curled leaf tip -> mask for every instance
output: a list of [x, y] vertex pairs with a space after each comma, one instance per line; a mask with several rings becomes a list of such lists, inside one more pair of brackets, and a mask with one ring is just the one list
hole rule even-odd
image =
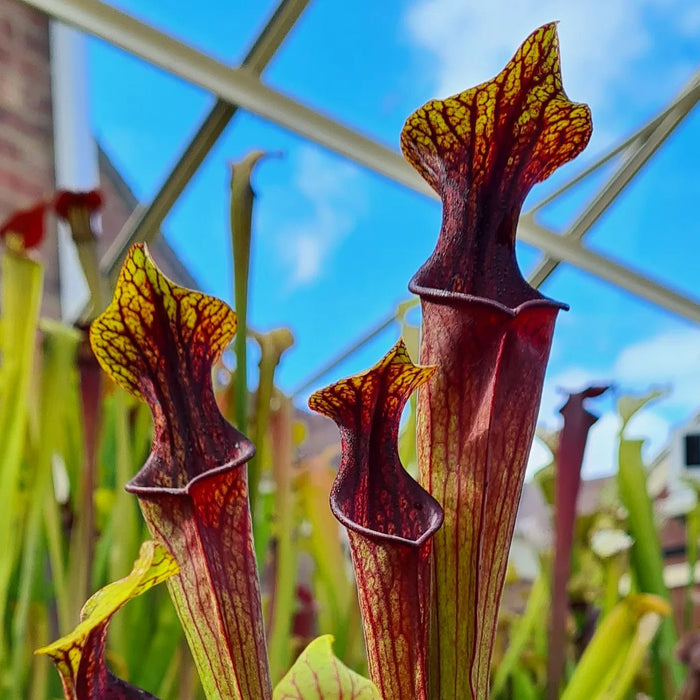
[[388, 540], [407, 545], [419, 546], [439, 528], [442, 522], [442, 508], [404, 469], [399, 460], [397, 442], [401, 413], [407, 400], [416, 388], [428, 380], [436, 368], [415, 366], [411, 361], [404, 343], [401, 339], [382, 360], [367, 371], [336, 383], [313, 394], [309, 400], [309, 408], [333, 419], [339, 425], [343, 446], [343, 456], [338, 476], [331, 494], [331, 508], [340, 522], [350, 529], [372, 538]]
[[586, 146], [592, 131], [590, 112], [586, 105], [570, 102], [562, 87], [558, 41], [555, 24], [547, 24], [533, 32], [521, 46], [506, 67], [493, 79], [445, 100], [431, 100], [408, 118], [400, 138], [403, 155], [441, 197], [444, 203], [443, 230], [436, 252], [411, 281], [411, 291], [439, 290], [444, 294], [462, 294], [491, 299], [511, 308], [541, 296], [524, 281], [517, 266], [514, 253], [516, 226], [522, 204], [533, 185], [545, 179], [560, 166], [573, 158]]
[[56, 193], [53, 206], [55, 211], [58, 216], [66, 220], [69, 218], [71, 209], [78, 208], [83, 208], [91, 212], [99, 210], [103, 204], [103, 197], [100, 189], [95, 189], [88, 191], [60, 190]]
[[159, 271], [143, 244], [132, 246], [122, 268], [111, 305], [91, 325], [90, 337], [95, 355], [109, 375], [123, 388], [149, 404], [155, 423], [152, 451], [146, 463], [126, 488], [139, 496], [142, 511], [154, 538], [165, 543], [181, 565], [181, 573], [169, 582], [170, 593], [177, 609], [207, 696], [235, 700], [270, 700], [271, 691], [248, 498], [246, 463], [254, 453], [253, 444], [224, 419], [215, 401], [211, 368], [236, 332], [236, 315], [223, 301], [175, 285]]
[[405, 157], [438, 193], [442, 194], [449, 178], [461, 179], [476, 189], [490, 186], [500, 157], [505, 154], [509, 156], [501, 165], [504, 181], [500, 186], [501, 193], [508, 195], [512, 187], [523, 199], [532, 185], [545, 179], [561, 165], [572, 159], [586, 146], [592, 131], [590, 111], [586, 105], [570, 102], [563, 89], [560, 65], [559, 44], [555, 23], [549, 23], [534, 31], [523, 43], [505, 68], [492, 79], [444, 100], [431, 100], [409, 117], [402, 133], [401, 144]]
[[130, 574], [124, 578], [110, 584], [93, 595], [86, 603], [81, 612], [79, 624], [70, 634], [35, 652], [52, 658], [60, 674], [66, 698], [70, 700], [98, 700], [111, 697], [115, 700], [146, 699], [155, 697], [117, 678], [107, 669], [104, 657], [107, 629], [114, 614], [129, 601], [179, 572], [177, 563], [162, 545], [149, 540], [141, 546], [139, 556]]
[[342, 449], [341, 464], [331, 490], [331, 511], [348, 530], [363, 618], [371, 678], [387, 700], [405, 698], [428, 699], [427, 655], [433, 536], [442, 525], [444, 515], [441, 505], [405, 471], [399, 459], [397, 440], [402, 410], [411, 393], [434, 373], [434, 368], [413, 366], [403, 341], [399, 342], [383, 359], [368, 371], [338, 382], [312, 395], [308, 403], [312, 409], [333, 419], [340, 429]]
[[642, 615], [649, 612], [655, 613], [664, 617], [669, 617], [673, 611], [669, 602], [663, 598], [657, 595], [645, 593], [640, 593], [628, 596], [631, 606], [638, 615]]
[[597, 416], [587, 411], [585, 407], [585, 403], [587, 399], [598, 397], [610, 389], [610, 385], [594, 385], [588, 387], [580, 392], [570, 393], [565, 403], [559, 411], [564, 417], [572, 422], [569, 432], [580, 436], [579, 441], [582, 440], [581, 450], [585, 444], [585, 438], [588, 429], [598, 420]]
[[642, 409], [648, 404], [660, 398], [667, 396], [670, 392], [670, 388], [662, 388], [656, 387], [649, 390], [645, 395], [639, 396], [626, 395], [619, 398], [617, 404], [618, 411], [622, 420], [622, 432], [631, 419]]
[[439, 367], [431, 383], [419, 392], [417, 441], [420, 481], [444, 508], [444, 523], [433, 539], [436, 622], [434, 627], [437, 650], [431, 657], [431, 696], [487, 697], [498, 608], [506, 571], [508, 546], [511, 540], [556, 316], [567, 305], [548, 299], [526, 282], [518, 266], [515, 253], [516, 230], [522, 206], [531, 188], [584, 149], [592, 131], [589, 107], [569, 101], [563, 89], [556, 26], [550, 23], [532, 32], [503, 70], [491, 80], [444, 100], [431, 100], [407, 119], [400, 140], [405, 157], [439, 194], [443, 204], [441, 231], [433, 253], [413, 277], [408, 287], [421, 298], [423, 314], [421, 361]]
[[178, 286], [165, 277], [156, 266], [144, 244], [136, 244], [131, 249], [121, 270], [112, 303], [91, 325], [90, 338], [94, 353], [103, 368], [117, 384], [138, 398], [148, 402], [155, 419], [154, 456], [133, 486], [182, 488], [193, 479], [209, 470], [236, 462], [245, 462], [253, 453], [253, 445], [223, 419], [216, 404], [211, 381], [211, 368], [230, 341], [236, 330], [236, 314], [221, 300]]

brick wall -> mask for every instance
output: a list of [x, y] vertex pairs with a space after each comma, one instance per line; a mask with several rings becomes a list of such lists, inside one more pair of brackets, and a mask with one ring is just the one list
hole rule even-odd
[[[49, 21], [46, 15], [15, 0], [0, 0], [0, 222], [16, 210], [53, 196], [55, 187], [49, 29]], [[98, 249], [102, 255], [118, 233], [136, 205], [136, 199], [104, 153], [99, 151], [100, 184], [106, 201], [102, 217], [103, 229]], [[46, 239], [38, 255], [45, 264], [45, 281], [42, 314], [57, 318], [60, 314], [58, 247], [55, 222], [48, 216]], [[163, 238], [159, 236], [152, 246], [154, 254], [169, 276], [187, 286], [193, 286], [194, 282]]]
[[[14, 210], [28, 206], [52, 194], [55, 187], [48, 18], [45, 15], [14, 0], [0, 0], [0, 220], [4, 220]], [[46, 265], [45, 289], [43, 313], [55, 317], [59, 314], [57, 240], [55, 228], [49, 221], [48, 235], [39, 254]]]

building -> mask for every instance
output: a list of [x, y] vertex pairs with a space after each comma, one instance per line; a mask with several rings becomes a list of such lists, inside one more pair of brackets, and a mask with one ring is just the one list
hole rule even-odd
[[[57, 188], [72, 185], [75, 189], [102, 188], [105, 201], [98, 249], [103, 255], [139, 202], [101, 148], [93, 142], [91, 134], [83, 134], [95, 156], [92, 171], [83, 182], [66, 182], [71, 178], [59, 172], [62, 168], [60, 157], [74, 144], [61, 142], [61, 122], [74, 121], [75, 106], [57, 101], [56, 88], [61, 78], [51, 66], [56, 54], [56, 45], [52, 46], [49, 17], [41, 12], [15, 0], [4, 0], [0, 5], [0, 221], [4, 220], [16, 210], [30, 206], [42, 199], [51, 197]], [[45, 264], [43, 315], [58, 318], [61, 314], [61, 275], [68, 269], [60, 258], [65, 257], [65, 246], [73, 244], [67, 240], [60, 240], [55, 222], [49, 220], [46, 239], [37, 254]], [[195, 286], [194, 280], [161, 235], [151, 245], [153, 253], [166, 275], [179, 283], [189, 287]], [[82, 119], [87, 124], [88, 115], [83, 113]]]

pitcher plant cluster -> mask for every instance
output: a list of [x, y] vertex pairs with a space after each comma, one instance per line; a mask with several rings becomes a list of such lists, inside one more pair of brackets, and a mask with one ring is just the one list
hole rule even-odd
[[[136, 496], [152, 539], [144, 544], [131, 573], [90, 597], [73, 632], [38, 651], [54, 659], [68, 700], [155, 698], [112, 673], [106, 662], [107, 631], [115, 612], [156, 584], [165, 580], [207, 698], [229, 700], [358, 699], [375, 700], [482, 700], [503, 690], [509, 674], [493, 672], [492, 661], [510, 547], [557, 314], [567, 306], [545, 296], [523, 279], [515, 257], [516, 226], [529, 190], [584, 150], [593, 129], [588, 106], [570, 101], [563, 90], [556, 27], [550, 23], [532, 33], [496, 78], [445, 100], [432, 100], [408, 117], [401, 135], [402, 154], [442, 199], [442, 223], [435, 249], [408, 284], [421, 303], [420, 365], [414, 364], [402, 339], [372, 368], [313, 393], [309, 408], [334, 420], [340, 432], [340, 463], [330, 493], [330, 510], [347, 532], [363, 625], [369, 679], [353, 671], [333, 655], [330, 634], [311, 641], [290, 668], [280, 666], [274, 649], [289, 643], [290, 627], [268, 640], [278, 621], [264, 606], [257, 566], [268, 545], [257, 540], [267, 514], [284, 524], [293, 516], [285, 505], [250, 508], [248, 466], [252, 465], [252, 496], [261, 485], [261, 451], [277, 451], [286, 438], [270, 443], [256, 431], [257, 447], [225, 417], [213, 383], [214, 369], [236, 334], [238, 318], [225, 302], [178, 286], [161, 273], [143, 243], [134, 245], [126, 258], [108, 307], [100, 275], [87, 276], [94, 305], [81, 380], [83, 403], [104, 391], [94, 359], [117, 385], [149, 407], [154, 425], [151, 449], [143, 467], [127, 482], [125, 491]], [[600, 626], [573, 675], [564, 673], [566, 601], [574, 523], [559, 522], [555, 569], [564, 572], [563, 589], [553, 580], [555, 602], [564, 601], [550, 632], [562, 641], [560, 653], [550, 650], [547, 698], [627, 698], [626, 694], [669, 610], [662, 587], [638, 585], [634, 594], [618, 602], [616, 587]], [[586, 436], [594, 418], [583, 405], [606, 389], [594, 387], [568, 401], [558, 456], [572, 476], [558, 483], [556, 499], [573, 511]], [[90, 220], [100, 197], [63, 194], [54, 207], [72, 228], [86, 270], [97, 270]], [[404, 468], [398, 453], [403, 408], [417, 390], [417, 479]], [[289, 572], [283, 540], [289, 528], [277, 527], [277, 572]], [[549, 595], [544, 579], [533, 588], [532, 609]], [[290, 402], [276, 417], [282, 434], [290, 424]], [[272, 350], [273, 365], [292, 340], [275, 336], [281, 349]], [[86, 442], [85, 463], [95, 462], [95, 448]], [[237, 402], [239, 416], [247, 410], [247, 391]], [[498, 659], [501, 669], [513, 661], [507, 652]], [[290, 488], [282, 469], [276, 488]], [[518, 634], [511, 635], [512, 649], [518, 649]], [[270, 405], [271, 384], [262, 404]], [[674, 639], [657, 649], [672, 650]], [[244, 165], [248, 172], [260, 154]]]

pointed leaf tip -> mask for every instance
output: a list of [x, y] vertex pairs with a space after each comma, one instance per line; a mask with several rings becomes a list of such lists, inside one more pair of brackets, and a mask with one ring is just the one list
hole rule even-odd
[[622, 396], [618, 399], [617, 408], [622, 421], [621, 432], [624, 432], [625, 427], [636, 414], [648, 404], [669, 394], [669, 390], [664, 388], [651, 388], [648, 393], [642, 396], [634, 396], [630, 395]]
[[[590, 111], [586, 105], [570, 102], [563, 90], [556, 23], [549, 23], [534, 31], [523, 43], [506, 67], [493, 79], [444, 100], [431, 100], [409, 117], [401, 134], [401, 147], [406, 158], [438, 193], [444, 193], [446, 179], [467, 179], [476, 192], [497, 176], [506, 195], [512, 189], [518, 189], [522, 200], [533, 185], [545, 179], [561, 165], [572, 159], [586, 146], [592, 131]], [[500, 161], [504, 153], [507, 157], [503, 169]]]
[[[162, 374], [165, 363], [171, 371], [180, 370], [181, 379], [193, 373], [195, 379], [209, 381], [209, 371], [233, 337], [236, 329], [236, 315], [225, 302], [210, 296], [178, 286], [162, 274], [151, 257], [145, 244], [135, 244], [130, 250], [122, 267], [111, 304], [93, 323], [90, 330], [90, 339], [95, 355], [103, 368], [116, 383], [141, 400], [155, 400], [156, 387], [173, 379]], [[172, 362], [163, 362], [167, 354], [184, 347], [189, 348], [194, 365], [191, 372], [187, 367], [187, 360], [180, 349]]]
[[106, 666], [104, 657], [107, 629], [113, 615], [130, 600], [144, 593], [154, 586], [178, 573], [177, 563], [162, 544], [147, 540], [141, 547], [138, 558], [130, 574], [98, 591], [85, 604], [81, 612], [81, 621], [71, 633], [36, 651], [40, 655], [47, 655], [52, 658], [60, 674], [66, 698], [70, 700], [97, 700], [107, 697], [117, 700], [135, 698], [152, 698], [155, 697], [113, 676]]
[[[373, 367], [356, 375], [339, 381], [323, 389], [316, 391], [309, 399], [309, 408], [332, 419], [342, 427], [354, 423], [355, 413], [358, 408], [369, 410], [377, 408], [390, 412], [392, 418], [399, 417], [402, 409], [412, 392], [431, 377], [436, 368], [417, 366], [413, 364], [403, 339], [399, 339], [393, 348]], [[388, 404], [381, 405], [380, 398], [388, 399]]]
[[254, 452], [253, 445], [225, 421], [216, 404], [211, 377], [212, 367], [232, 338], [236, 329], [236, 315], [225, 302], [213, 297], [178, 286], [165, 277], [157, 267], [144, 244], [135, 244], [130, 250], [121, 270], [112, 302], [90, 327], [90, 339], [94, 353], [103, 368], [116, 383], [133, 395], [149, 404], [155, 423], [153, 456], [128, 488], [185, 488], [194, 478], [223, 465], [243, 464]]
[[92, 323], [90, 335], [95, 355], [114, 380], [132, 394], [148, 402], [155, 424], [151, 453], [143, 467], [125, 487], [139, 496], [142, 512], [153, 536], [166, 544], [181, 565], [181, 573], [170, 582], [170, 593], [181, 619], [206, 695], [239, 700], [269, 700], [271, 696], [259, 586], [253, 547], [245, 465], [254, 453], [253, 444], [224, 419], [215, 399], [211, 368], [231, 339], [236, 328], [236, 315], [223, 301], [175, 285], [160, 272], [143, 245], [132, 246], [122, 268], [114, 297], [108, 309]]
[[38, 247], [42, 242], [45, 235], [45, 217], [48, 204], [43, 201], [29, 208], [15, 211], [11, 216], [0, 225], [0, 238], [5, 239], [10, 246], [24, 250]]
[[504, 69], [491, 80], [444, 100], [431, 100], [408, 118], [401, 134], [401, 148], [406, 159], [443, 199], [443, 227], [435, 251], [411, 281], [409, 289], [423, 298], [427, 295], [441, 298], [458, 295], [455, 301], [476, 296], [514, 309], [528, 301], [543, 300], [543, 295], [527, 284], [518, 267], [514, 249], [517, 223], [523, 203], [532, 187], [549, 176], [560, 166], [574, 158], [587, 145], [592, 129], [590, 111], [586, 105], [570, 102], [563, 91], [556, 26], [551, 23], [538, 29], [527, 38]]
[[403, 340], [399, 341], [372, 369], [339, 381], [314, 393], [309, 400], [309, 408], [333, 419], [339, 426], [343, 443], [343, 455], [338, 475], [331, 492], [331, 508], [343, 525], [366, 536], [418, 547], [439, 528], [442, 522], [442, 508], [405, 470], [399, 461], [397, 441], [401, 413], [410, 395], [434, 373], [435, 368], [417, 366], [412, 363]]
[[441, 505], [407, 473], [400, 461], [398, 451], [398, 432], [402, 409], [413, 391], [433, 374], [435, 368], [415, 366], [411, 361], [403, 341], [399, 341], [384, 358], [368, 371], [340, 381], [314, 394], [308, 402], [311, 408], [332, 418], [338, 425], [341, 433], [342, 455], [338, 474], [332, 486], [330, 500], [332, 512], [348, 530], [362, 615], [371, 677], [385, 699], [404, 698], [426, 700], [428, 693], [426, 674], [433, 536], [442, 525], [444, 515]]
[[433, 253], [413, 277], [408, 288], [421, 298], [423, 317], [421, 360], [439, 366], [429, 388], [419, 392], [418, 462], [421, 482], [444, 507], [444, 524], [434, 537], [434, 587], [432, 603], [436, 611], [430, 669], [430, 696], [488, 697], [498, 609], [506, 573], [507, 557], [535, 423], [556, 315], [565, 305], [548, 299], [527, 283], [518, 265], [514, 245], [521, 208], [531, 188], [584, 149], [592, 131], [589, 108], [569, 101], [563, 90], [555, 24], [548, 24], [531, 34], [496, 78], [444, 100], [431, 100], [408, 118], [400, 140], [405, 157], [441, 197], [443, 204], [441, 231]]
[[376, 686], [369, 680], [351, 670], [335, 657], [332, 650], [333, 635], [324, 635], [312, 641], [302, 653], [289, 671], [276, 687], [273, 694], [273, 700], [383, 700]]

